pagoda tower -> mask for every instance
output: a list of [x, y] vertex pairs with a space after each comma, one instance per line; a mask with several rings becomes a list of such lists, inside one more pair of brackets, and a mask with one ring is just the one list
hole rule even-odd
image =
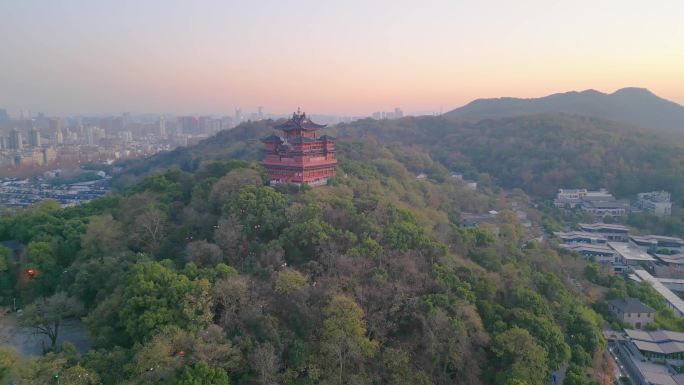
[[282, 183], [305, 184], [313, 186], [326, 185], [328, 178], [335, 177], [337, 161], [335, 155], [335, 138], [325, 135], [318, 138], [317, 131], [327, 126], [314, 123], [305, 113], [298, 109], [285, 123], [273, 127], [283, 132], [283, 136], [272, 135], [261, 140], [266, 146], [266, 157], [260, 164], [266, 168], [270, 176], [271, 185]]

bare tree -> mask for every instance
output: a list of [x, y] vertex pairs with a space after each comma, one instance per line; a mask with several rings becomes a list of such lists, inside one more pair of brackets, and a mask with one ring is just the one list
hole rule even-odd
[[186, 255], [187, 261], [192, 262], [199, 266], [214, 266], [222, 261], [222, 251], [216, 244], [210, 243], [204, 240], [190, 242], [186, 247]]
[[153, 209], [144, 212], [137, 217], [135, 221], [136, 236], [141, 245], [148, 251], [154, 250], [158, 248], [166, 232], [166, 214], [157, 209]]
[[270, 343], [266, 342], [257, 346], [251, 353], [249, 359], [250, 365], [253, 370], [258, 373], [259, 379], [259, 383], [262, 385], [276, 384], [276, 375], [280, 364], [278, 355], [276, 353], [275, 349]]
[[229, 217], [220, 219], [214, 233], [214, 240], [222, 250], [224, 254], [229, 260], [231, 264], [235, 265], [238, 261], [238, 255], [240, 250], [242, 239], [242, 226], [239, 221], [234, 215]]
[[60, 329], [65, 319], [72, 317], [78, 317], [83, 313], [84, 307], [76, 298], [68, 296], [65, 292], [59, 292], [46, 299], [40, 299], [25, 308], [23, 317], [21, 319], [22, 325], [34, 329], [35, 333], [47, 336], [51, 344], [51, 349], [55, 348]]

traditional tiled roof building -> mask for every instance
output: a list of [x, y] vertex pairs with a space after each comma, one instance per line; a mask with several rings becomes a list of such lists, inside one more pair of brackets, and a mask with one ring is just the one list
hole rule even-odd
[[335, 138], [325, 135], [317, 138], [317, 130], [324, 128], [327, 125], [316, 124], [299, 109], [288, 121], [275, 127], [283, 132], [283, 136], [272, 135], [261, 140], [266, 146], [266, 157], [261, 163], [269, 173], [272, 184], [284, 183], [305, 184], [314, 186], [327, 184], [328, 179], [335, 176], [337, 161], [335, 155]]

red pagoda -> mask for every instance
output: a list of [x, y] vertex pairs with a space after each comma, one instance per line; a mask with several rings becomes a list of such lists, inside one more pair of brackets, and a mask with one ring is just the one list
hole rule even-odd
[[291, 118], [284, 123], [274, 127], [283, 131], [283, 136], [272, 135], [261, 140], [266, 146], [266, 158], [260, 163], [268, 170], [272, 185], [280, 183], [307, 184], [313, 186], [326, 185], [328, 178], [335, 177], [337, 161], [335, 155], [335, 138], [325, 135], [317, 138], [317, 131], [327, 126], [314, 123], [306, 114], [298, 110]]

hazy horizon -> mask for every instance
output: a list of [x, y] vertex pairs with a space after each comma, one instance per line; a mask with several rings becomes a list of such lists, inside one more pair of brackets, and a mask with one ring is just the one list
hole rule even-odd
[[661, 1], [657, 7], [619, 1], [554, 3], [546, 1], [496, 2], [384, 2], [351, 2], [328, 4], [313, 1], [279, 2], [275, 1], [243, 2], [120, 1], [96, 3], [76, 0], [48, 3], [30, 0], [0, 4], [5, 20], [0, 26], [3, 63], [0, 72], [0, 107], [17, 116], [20, 109], [55, 115], [114, 114], [126, 111], [137, 113], [230, 113], [238, 106], [247, 113], [262, 105], [267, 113], [288, 113], [300, 106], [312, 114], [363, 115], [400, 107], [407, 113], [448, 111], [476, 99], [508, 96], [530, 98], [561, 92], [595, 89], [609, 94], [622, 87], [644, 87], [665, 98], [684, 105], [684, 34], [682, 1]]

